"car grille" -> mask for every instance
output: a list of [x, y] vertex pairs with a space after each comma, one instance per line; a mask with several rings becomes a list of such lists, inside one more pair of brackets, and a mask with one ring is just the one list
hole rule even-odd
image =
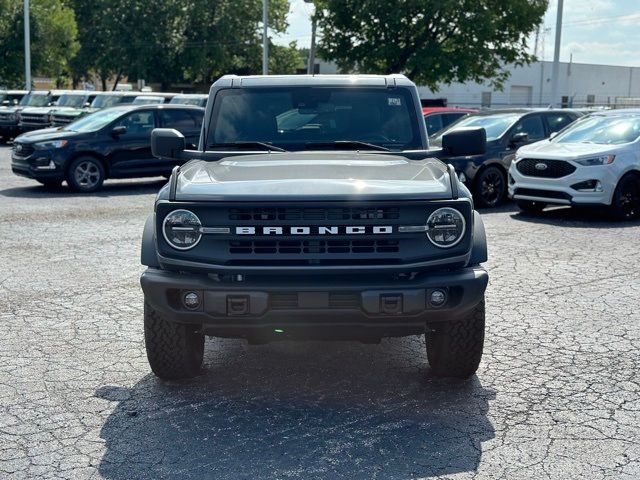
[[21, 157], [27, 157], [31, 155], [35, 150], [33, 146], [29, 144], [14, 143], [12, 150], [15, 155]]
[[514, 194], [516, 196], [525, 196], [545, 198], [556, 199], [562, 199], [571, 201], [572, 199], [571, 195], [563, 192], [554, 191], [537, 189], [523, 188], [516, 188]]
[[21, 114], [20, 118], [20, 122], [24, 124], [44, 125], [48, 125], [48, 115], [32, 114]]
[[394, 253], [399, 251], [399, 241], [395, 240], [311, 240], [297, 241], [285, 240], [281, 241], [270, 240], [266, 241], [229, 241], [229, 254], [338, 254], [361, 253]]
[[[522, 175], [534, 177], [549, 178], [560, 178], [572, 174], [576, 169], [576, 167], [565, 161], [560, 160], [538, 159], [525, 159], [527, 158], [519, 160], [516, 164], [516, 168]], [[540, 167], [544, 165], [547, 167]]]
[[348, 220], [387, 220], [399, 218], [399, 209], [396, 207], [354, 207], [350, 208], [238, 208], [230, 209], [229, 214], [229, 220], [236, 221], [261, 221], [284, 220], [298, 221], [303, 220], [315, 221]]
[[10, 123], [14, 121], [12, 117], [15, 114], [11, 113], [0, 113], [0, 122], [5, 123]]
[[54, 115], [52, 118], [52, 124], [55, 126], [60, 126], [70, 124], [75, 119], [72, 117], [64, 116], [60, 116]]
[[[326, 300], [328, 308], [335, 309], [351, 309], [360, 307], [361, 303], [359, 294], [352, 292], [331, 292], [327, 294]], [[300, 303], [300, 298], [298, 293], [280, 292], [276, 292], [269, 295], [270, 308], [274, 310], [279, 310], [296, 309], [301, 307], [301, 303], [304, 304], [304, 300]]]

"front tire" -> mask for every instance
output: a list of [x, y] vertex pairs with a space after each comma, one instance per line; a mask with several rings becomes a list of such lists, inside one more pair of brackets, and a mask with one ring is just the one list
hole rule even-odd
[[614, 217], [620, 220], [633, 220], [640, 217], [640, 174], [634, 173], [628, 173], [621, 178], [617, 185], [614, 193], [611, 207]]
[[507, 190], [506, 176], [500, 168], [495, 166], [489, 166], [480, 172], [475, 181], [474, 198], [479, 207], [489, 208], [496, 207], [503, 203], [506, 196]]
[[485, 305], [483, 300], [462, 318], [458, 320], [427, 325], [426, 340], [426, 346], [428, 361], [435, 375], [443, 377], [468, 378], [476, 372], [480, 363], [483, 351], [485, 328]]
[[93, 192], [99, 189], [103, 184], [105, 177], [105, 169], [100, 160], [92, 157], [81, 157], [74, 160], [69, 167], [67, 174], [67, 183], [72, 190], [85, 193]]
[[523, 212], [531, 214], [540, 214], [547, 205], [546, 203], [536, 201], [532, 201], [518, 200], [516, 203], [519, 209]]
[[189, 378], [196, 376], [199, 372], [202, 364], [204, 351], [204, 335], [198, 333], [195, 326], [172, 322], [164, 318], [148, 304], [145, 301], [144, 310], [144, 324], [145, 344], [148, 360], [153, 373], [160, 378], [170, 380]]

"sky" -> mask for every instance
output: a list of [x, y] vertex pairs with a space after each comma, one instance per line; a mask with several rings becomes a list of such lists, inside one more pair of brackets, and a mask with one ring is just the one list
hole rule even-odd
[[[574, 62], [632, 66], [640, 66], [640, 0], [564, 0], [562, 39], [560, 59], [568, 62], [572, 53]], [[299, 47], [309, 47], [311, 32], [309, 16], [314, 7], [303, 0], [290, 0], [290, 9], [288, 18], [289, 30], [278, 38], [275, 43], [285, 44], [296, 40]], [[552, 60], [554, 45], [557, 5], [557, 0], [550, 0], [550, 5], [543, 21], [537, 55], [544, 60]], [[528, 42], [533, 53], [534, 41], [533, 35]]]

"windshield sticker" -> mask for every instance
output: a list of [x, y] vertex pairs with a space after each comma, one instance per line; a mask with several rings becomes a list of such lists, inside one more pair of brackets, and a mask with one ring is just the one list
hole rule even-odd
[[397, 97], [388, 97], [388, 105], [391, 106], [401, 106], [401, 98]]

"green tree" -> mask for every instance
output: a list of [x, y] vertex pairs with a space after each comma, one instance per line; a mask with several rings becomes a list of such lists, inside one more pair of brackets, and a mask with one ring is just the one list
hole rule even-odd
[[274, 74], [295, 74], [299, 68], [305, 68], [304, 59], [299, 50], [295, 41], [286, 46], [272, 44], [269, 48], [269, 73]]
[[[56, 80], [62, 78], [68, 73], [70, 60], [79, 48], [76, 38], [77, 30], [74, 12], [59, 0], [32, 0], [30, 9], [31, 51], [32, 74], [52, 77]], [[0, 85], [13, 86], [24, 86], [24, 32], [23, 4], [22, 0], [0, 0]]]
[[547, 8], [548, 0], [400, 0], [393, 2], [382, 0], [316, 0], [316, 18], [320, 33], [319, 54], [322, 58], [335, 61], [342, 70], [376, 73], [404, 73], [417, 82], [435, 89], [438, 83], [450, 83], [456, 81], [482, 81], [489, 78], [496, 87], [501, 85], [510, 74], [502, 68], [504, 64], [522, 65], [532, 62], [535, 58], [527, 52], [527, 38], [540, 23]]

